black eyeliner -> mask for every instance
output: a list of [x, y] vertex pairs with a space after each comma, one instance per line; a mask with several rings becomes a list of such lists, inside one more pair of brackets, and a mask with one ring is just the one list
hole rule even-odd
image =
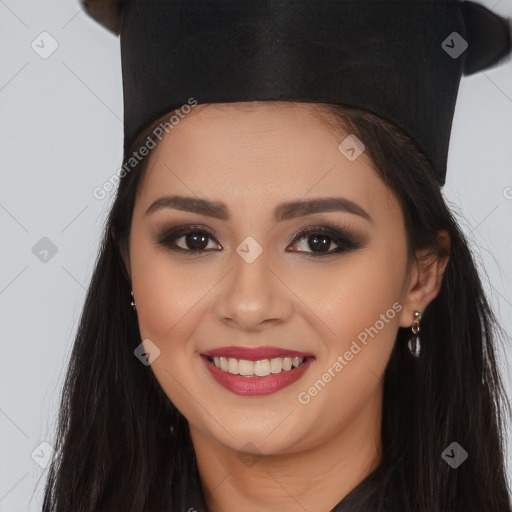
[[[305, 227], [294, 233], [287, 243], [287, 246], [298, 242], [302, 239], [315, 235], [327, 237], [335, 244], [339, 246], [337, 249], [324, 253], [318, 253], [310, 252], [289, 250], [285, 252], [301, 254], [314, 257], [319, 257], [342, 253], [361, 248], [362, 242], [355, 232], [343, 223], [332, 222], [321, 225], [313, 225]], [[205, 236], [219, 245], [221, 245], [210, 230], [204, 227], [197, 225], [188, 225], [165, 229], [157, 238], [157, 244], [169, 250], [196, 255], [204, 254], [218, 249], [203, 249], [199, 250], [185, 249], [174, 245], [174, 241], [183, 236], [194, 233]]]

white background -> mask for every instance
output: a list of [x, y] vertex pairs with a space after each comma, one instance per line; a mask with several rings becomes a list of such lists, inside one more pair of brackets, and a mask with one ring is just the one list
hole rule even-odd
[[[42, 442], [52, 443], [61, 387], [86, 289], [90, 279], [109, 202], [93, 198], [92, 189], [103, 184], [120, 166], [122, 155], [122, 90], [119, 40], [87, 17], [76, 0], [0, 0], [0, 182], [0, 341], [0, 512], [24, 512], [41, 510], [42, 487], [47, 473], [30, 456]], [[458, 213], [480, 264], [490, 298], [508, 334], [512, 332], [512, 98], [512, 64], [510, 60], [495, 69], [462, 80], [454, 123], [445, 196]], [[30, 47], [45, 30], [58, 42], [58, 49], [45, 60]], [[32, 248], [42, 237], [48, 237], [59, 250], [44, 264], [32, 253]], [[512, 0], [483, 2], [499, 14], [512, 18]], [[502, 364], [509, 395], [511, 391], [510, 365]], [[49, 451], [43, 447], [36, 451], [41, 461]], [[510, 356], [510, 336], [505, 351]], [[46, 39], [45, 49], [50, 49], [50, 39]]]

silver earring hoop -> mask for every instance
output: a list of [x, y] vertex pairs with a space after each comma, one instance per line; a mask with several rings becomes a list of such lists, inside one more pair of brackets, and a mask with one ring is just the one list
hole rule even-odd
[[130, 303], [132, 310], [136, 311], [136, 306], [134, 301], [134, 297], [133, 290], [131, 292], [131, 303]]
[[413, 357], [418, 358], [421, 352], [421, 346], [419, 334], [420, 328], [420, 323], [422, 316], [421, 312], [415, 310], [414, 315], [413, 323], [411, 329], [413, 334], [408, 343], [408, 347], [410, 352]]

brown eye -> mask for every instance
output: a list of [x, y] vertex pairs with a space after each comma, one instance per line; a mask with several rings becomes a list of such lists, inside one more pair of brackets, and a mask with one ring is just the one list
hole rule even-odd
[[158, 243], [172, 250], [180, 250], [186, 252], [200, 252], [212, 249], [212, 247], [208, 247], [210, 241], [214, 237], [208, 232], [201, 229], [194, 229], [186, 228], [184, 229], [175, 230], [166, 234], [160, 239]]
[[207, 248], [209, 236], [199, 232], [192, 232], [182, 237], [184, 240], [185, 249], [186, 248], [193, 250], [203, 250]]
[[[317, 227], [318, 228], [307, 228], [298, 233], [294, 239], [294, 245], [298, 241], [304, 240], [301, 250], [293, 250], [288, 252], [303, 252], [320, 256], [343, 252], [360, 247], [360, 243], [353, 241], [350, 237], [339, 232]], [[328, 250], [334, 244], [339, 247], [333, 250]]]
[[321, 235], [322, 236], [314, 235], [307, 238], [308, 242], [308, 246], [312, 252], [316, 252], [323, 253], [327, 252], [333, 242], [329, 236]]

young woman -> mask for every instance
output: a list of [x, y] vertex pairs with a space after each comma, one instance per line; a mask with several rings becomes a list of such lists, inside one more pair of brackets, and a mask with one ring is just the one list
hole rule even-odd
[[[161, 110], [162, 104], [135, 105], [130, 96], [139, 87], [139, 99], [147, 99], [144, 83], [130, 81], [129, 74], [142, 62], [133, 51], [124, 63], [127, 146], [118, 188], [86, 300], [65, 384], [56, 449], [59, 454], [49, 472], [44, 511], [264, 511], [503, 512], [511, 510], [503, 459], [503, 418], [506, 402], [496, 364], [496, 320], [488, 304], [468, 246], [441, 194], [442, 168], [426, 133], [414, 136], [398, 124], [405, 118], [397, 110], [396, 123], [367, 109], [331, 101], [292, 101], [265, 101], [252, 89], [242, 101], [197, 101], [193, 97], [179, 109]], [[152, 30], [171, 21], [140, 3], [125, 10], [123, 24], [135, 20]], [[207, 3], [160, 2], [176, 9], [196, 9], [196, 24]], [[115, 26], [117, 3], [100, 15], [105, 25]], [[205, 55], [218, 39], [216, 34], [201, 41]], [[153, 69], [162, 60], [155, 41]], [[175, 10], [172, 15], [183, 25], [188, 18]], [[319, 4], [305, 2], [300, 8], [320, 9]], [[156, 72], [151, 80], [166, 82]], [[352, 9], [366, 9], [357, 1]], [[227, 80], [217, 90], [229, 88]]]

